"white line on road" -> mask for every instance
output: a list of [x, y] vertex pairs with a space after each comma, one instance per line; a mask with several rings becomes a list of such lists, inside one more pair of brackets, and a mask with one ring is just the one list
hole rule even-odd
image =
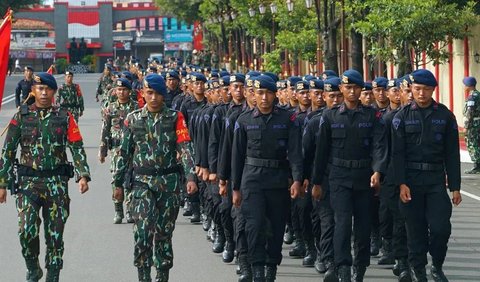
[[15, 97], [10, 97], [12, 98], [4, 99], [2, 101], [2, 105], [6, 104], [15, 100]]
[[480, 201], [480, 197], [471, 193], [461, 190], [460, 193], [466, 196], [476, 200], [479, 201]]

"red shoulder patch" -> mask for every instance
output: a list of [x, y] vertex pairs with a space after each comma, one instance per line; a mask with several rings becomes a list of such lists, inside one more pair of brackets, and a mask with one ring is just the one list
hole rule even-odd
[[71, 114], [71, 113], [68, 112], [68, 126], [67, 137], [68, 141], [72, 143], [75, 142], [82, 141], [82, 136], [81, 136], [79, 128], [75, 120]]
[[18, 121], [14, 119], [11, 119], [10, 124], [10, 125], [17, 126], [18, 126]]
[[180, 112], [178, 112], [177, 115], [176, 128], [177, 144], [184, 142], [191, 141], [188, 130], [183, 114]]

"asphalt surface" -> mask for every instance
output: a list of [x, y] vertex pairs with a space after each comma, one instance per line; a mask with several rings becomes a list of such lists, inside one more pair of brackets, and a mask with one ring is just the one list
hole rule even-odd
[[[92, 177], [89, 193], [79, 195], [77, 184], [70, 182], [71, 213], [66, 226], [64, 237], [65, 243], [64, 268], [61, 274], [61, 281], [82, 282], [86, 281], [125, 282], [136, 281], [136, 270], [133, 265], [133, 239], [132, 226], [129, 224], [113, 225], [113, 205], [111, 201], [111, 178], [108, 162], [100, 164], [97, 159], [101, 121], [98, 104], [94, 99], [98, 74], [76, 75], [74, 81], [80, 84], [85, 97], [86, 110], [79, 123], [84, 140]], [[462, 190], [470, 194], [470, 196], [463, 195], [463, 201], [460, 207], [454, 207], [452, 220], [453, 230], [444, 269], [450, 281], [480, 281], [480, 176], [467, 176], [463, 175]], [[173, 238], [175, 258], [169, 281], [236, 281], [235, 264], [223, 264], [220, 256], [211, 252], [211, 243], [207, 242], [205, 234], [200, 225], [192, 225], [180, 213]], [[25, 281], [25, 267], [17, 235], [17, 221], [14, 198], [9, 196], [6, 204], [0, 206], [0, 282], [10, 282]], [[284, 245], [284, 259], [278, 270], [277, 281], [321, 281], [323, 276], [316, 273], [314, 269], [301, 267], [301, 260], [288, 258], [288, 251], [293, 247]], [[18, 74], [7, 78], [0, 117], [0, 129], [3, 130], [15, 112], [14, 101], [8, 98], [14, 91], [17, 82], [22, 78]], [[376, 264], [378, 258], [372, 258], [371, 267], [367, 269], [365, 281], [396, 281], [391, 271]], [[44, 238], [41, 232], [41, 249], [40, 263], [44, 266]], [[59, 83], [63, 81], [63, 76], [57, 76]], [[468, 168], [471, 164], [464, 164], [462, 168]], [[4, 135], [0, 140], [3, 147]]]

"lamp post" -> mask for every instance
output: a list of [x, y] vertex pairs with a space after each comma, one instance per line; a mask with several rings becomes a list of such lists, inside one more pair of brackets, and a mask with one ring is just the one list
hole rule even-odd
[[272, 14], [272, 26], [271, 43], [271, 51], [275, 50], [275, 26], [276, 28], [275, 20], [275, 16], [277, 12], [277, 6], [275, 3], [271, 3], [270, 5], [270, 9]]

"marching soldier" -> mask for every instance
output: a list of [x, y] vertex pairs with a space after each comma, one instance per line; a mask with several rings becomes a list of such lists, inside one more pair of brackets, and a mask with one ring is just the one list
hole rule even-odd
[[[177, 154], [180, 155], [187, 180], [187, 190], [189, 194], [195, 193], [197, 189], [194, 172], [193, 161], [191, 154], [192, 149], [186, 123], [181, 112], [174, 111], [166, 107], [164, 103], [164, 97], [167, 91], [164, 79], [155, 73], [145, 77], [142, 95], [146, 102], [146, 106], [129, 114], [126, 119], [120, 146], [120, 153], [114, 177], [115, 190], [114, 195], [117, 200], [122, 200], [125, 175], [131, 162], [133, 166], [134, 176], [132, 191], [133, 195], [131, 204], [134, 223], [134, 264], [138, 269], [138, 275], [139, 281], [151, 281], [150, 270], [153, 265], [157, 270], [156, 281], [168, 281], [169, 269], [173, 267], [172, 235], [179, 209], [180, 197], [180, 184], [179, 173], [181, 168], [177, 161]], [[153, 151], [162, 153], [152, 155]]]
[[100, 101], [99, 96], [102, 96], [102, 102], [107, 98], [103, 97], [105, 96], [107, 92], [111, 87], [113, 82], [112, 77], [112, 70], [113, 70], [112, 66], [107, 64], [104, 69], [102, 75], [99, 80], [95, 98], [98, 103]]
[[362, 90], [360, 98], [362, 104], [366, 106], [371, 106], [375, 101], [373, 94], [372, 87], [372, 83], [370, 82], [365, 82], [364, 88]]
[[464, 112], [465, 119], [464, 126], [466, 130], [466, 134], [465, 138], [469, 154], [474, 164], [472, 169], [465, 171], [466, 174], [476, 174], [480, 173], [480, 92], [476, 88], [477, 80], [473, 77], [466, 77], [463, 81], [465, 86], [465, 90], [469, 92], [465, 107]]
[[179, 87], [180, 79], [178, 72], [174, 70], [170, 70], [166, 74], [167, 96], [165, 98], [165, 102], [167, 107], [172, 107], [173, 102], [176, 96], [177, 96], [183, 93], [182, 92]]
[[[129, 81], [124, 78], [120, 78], [115, 82], [116, 86], [114, 89], [117, 100], [114, 102], [109, 104], [105, 111], [102, 125], [101, 138], [99, 153], [99, 159], [100, 163], [104, 163], [108, 152], [110, 149], [111, 159], [110, 171], [114, 174], [120, 154], [120, 142], [126, 116], [131, 112], [138, 109], [138, 104], [130, 98], [130, 92], [132, 87]], [[128, 223], [133, 223], [130, 207], [131, 197], [131, 181], [130, 177], [126, 177], [127, 180], [124, 186], [126, 194], [126, 205], [127, 209], [126, 214], [126, 219]], [[115, 214], [114, 221], [115, 224], [120, 224], [124, 216], [123, 201], [119, 201], [113, 198]], [[131, 176], [131, 170], [127, 170], [127, 174]], [[112, 182], [112, 191], [114, 191], [115, 187]]]
[[27, 99], [28, 99], [26, 103], [26, 104], [30, 105], [34, 103], [35, 101], [34, 97], [29, 96], [33, 82], [33, 75], [34, 69], [30, 66], [26, 66], [24, 69], [24, 74], [25, 78], [20, 81], [17, 85], [15, 92], [15, 103], [17, 108], [21, 106], [25, 101]]
[[[12, 174], [18, 145], [22, 146], [17, 168], [16, 166], [18, 186], [16, 203], [18, 212], [20, 242], [27, 269], [26, 281], [38, 281], [44, 276], [38, 260], [39, 252], [40, 215], [42, 214], [47, 248], [45, 261], [47, 270], [46, 282], [59, 281], [60, 270], [63, 266], [63, 255], [64, 251], [63, 234], [66, 222], [70, 212], [69, 208], [70, 200], [68, 189], [68, 180], [73, 177], [75, 169], [76, 180], [79, 184], [79, 190], [82, 194], [88, 191], [88, 183], [90, 176], [81, 134], [73, 116], [64, 109], [51, 106], [57, 88], [57, 84], [54, 77], [47, 73], [38, 73], [34, 78], [34, 85], [32, 89], [35, 99], [35, 103], [29, 106], [23, 105], [10, 122], [0, 162], [0, 203], [4, 203], [6, 199], [6, 188], [13, 179]], [[68, 162], [66, 150], [67, 146], [71, 151], [75, 168]]]
[[65, 71], [65, 82], [59, 89], [57, 93], [56, 102], [61, 108], [63, 108], [71, 113], [77, 122], [79, 117], [83, 116], [84, 106], [84, 99], [79, 85], [74, 83], [73, 82], [73, 78], [74, 74], [69, 71]]

